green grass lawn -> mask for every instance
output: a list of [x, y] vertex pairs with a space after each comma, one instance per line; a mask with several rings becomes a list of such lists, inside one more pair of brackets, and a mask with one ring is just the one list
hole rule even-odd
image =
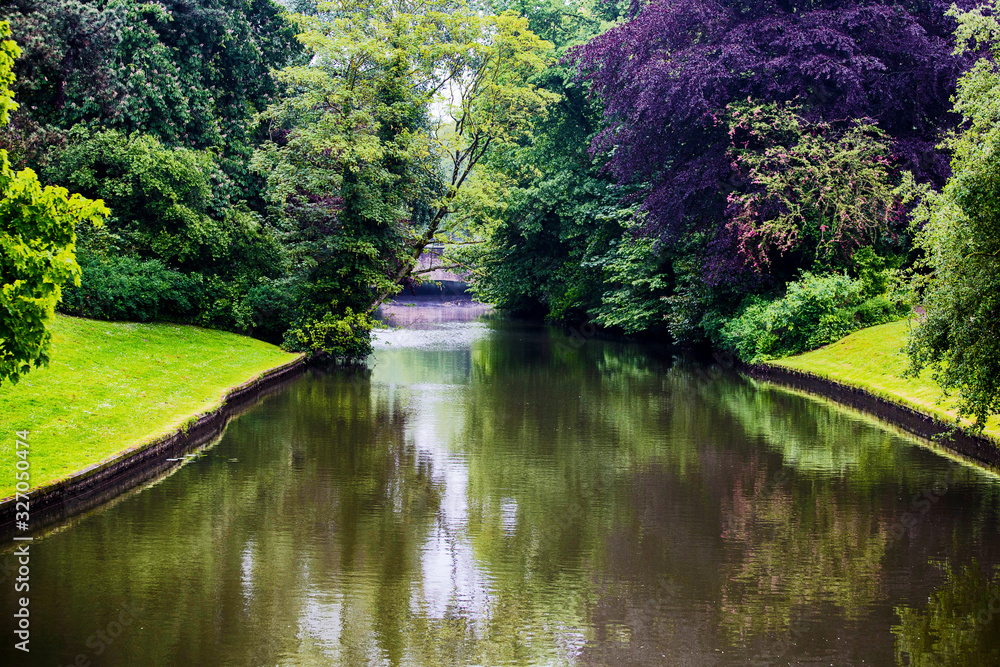
[[190, 326], [167, 324], [113, 323], [60, 316], [52, 323], [53, 343], [50, 367], [32, 370], [16, 386], [4, 381], [0, 394], [0, 498], [9, 497], [14, 492], [14, 431], [29, 430], [31, 488], [62, 479], [77, 471], [175, 430], [192, 417], [219, 406], [226, 390], [250, 380], [272, 368], [294, 360], [296, 356], [264, 342], [230, 333]]
[[[927, 371], [917, 378], [900, 377], [907, 366], [906, 355], [901, 351], [906, 343], [911, 325], [909, 319], [895, 322], [860, 330], [839, 341], [813, 351], [783, 359], [774, 360], [768, 363], [810, 373], [850, 385], [860, 387], [889, 400], [911, 407], [945, 421], [953, 422], [956, 416], [954, 400], [949, 397], [942, 400], [942, 391]], [[995, 440], [1000, 440], [1000, 419], [993, 417], [987, 422], [985, 434]]]

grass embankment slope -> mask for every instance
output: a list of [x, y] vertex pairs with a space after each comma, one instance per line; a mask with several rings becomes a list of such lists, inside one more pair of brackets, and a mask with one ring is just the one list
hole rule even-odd
[[[839, 341], [818, 349], [795, 356], [768, 362], [773, 365], [808, 373], [844, 384], [862, 388], [878, 396], [935, 417], [942, 421], [953, 423], [958, 413], [954, 408], [956, 401], [951, 397], [942, 398], [942, 390], [927, 371], [916, 378], [902, 376], [908, 364], [906, 355], [902, 350], [907, 341], [911, 325], [909, 319], [895, 322], [860, 330]], [[985, 434], [995, 441], [1000, 441], [1000, 419], [993, 417], [987, 422]]]
[[54, 342], [49, 367], [30, 371], [16, 386], [4, 381], [0, 394], [0, 499], [14, 493], [14, 431], [29, 430], [30, 488], [45, 485], [182, 427], [189, 419], [219, 406], [227, 390], [252, 380], [268, 370], [298, 358], [264, 342], [234, 334], [190, 326], [167, 324], [114, 323], [57, 316], [51, 327]]

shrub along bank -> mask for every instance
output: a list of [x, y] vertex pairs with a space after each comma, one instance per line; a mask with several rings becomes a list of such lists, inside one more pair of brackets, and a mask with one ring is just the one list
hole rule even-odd
[[897, 320], [910, 312], [910, 307], [897, 281], [890, 287], [884, 274], [877, 274], [878, 280], [854, 279], [842, 274], [815, 275], [806, 272], [801, 279], [789, 283], [783, 296], [770, 299], [752, 298], [736, 317], [725, 321], [718, 336], [722, 346], [736, 351], [742, 359], [752, 363], [803, 352], [834, 342], [856, 330]]

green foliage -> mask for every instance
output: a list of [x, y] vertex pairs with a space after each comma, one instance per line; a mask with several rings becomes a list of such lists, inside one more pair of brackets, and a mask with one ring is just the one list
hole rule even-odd
[[[473, 277], [473, 289], [479, 298], [511, 312], [544, 316], [553, 322], [577, 322], [591, 318], [598, 307], [607, 325], [622, 324], [634, 331], [628, 311], [654, 312], [661, 305], [650, 300], [639, 305], [629, 303], [630, 295], [650, 297], [649, 283], [633, 287], [631, 279], [658, 280], [649, 270], [661, 262], [646, 243], [631, 240], [629, 230], [635, 226], [635, 210], [621, 202], [629, 190], [615, 187], [595, 169], [586, 147], [598, 128], [599, 110], [576, 80], [575, 66], [561, 59], [536, 76], [534, 83], [559, 99], [534, 121], [534, 131], [520, 145], [497, 152], [485, 167], [490, 178], [507, 183], [504, 199], [491, 216], [477, 219], [474, 226], [477, 244], [464, 249], [463, 260], [483, 269]], [[592, 35], [606, 25], [593, 19], [605, 5], [545, 3], [531, 5], [511, 3], [526, 14], [529, 24], [560, 47], [557, 55], [564, 55], [566, 46]]]
[[296, 287], [286, 278], [277, 279], [241, 276], [231, 279], [224, 279], [212, 273], [186, 272], [167, 266], [159, 259], [143, 260], [130, 256], [104, 255], [85, 250], [78, 255], [82, 271], [80, 286], [65, 289], [60, 311], [93, 319], [142, 321], [165, 321], [196, 324], [236, 331], [274, 342], [280, 342], [284, 333], [299, 314]]
[[[285, 70], [278, 77], [292, 92], [262, 116], [271, 128], [271, 140], [255, 153], [251, 167], [267, 180], [266, 196], [272, 216], [281, 222], [295, 280], [301, 285], [302, 310], [306, 318], [321, 318], [333, 302], [360, 313], [369, 309], [372, 291], [392, 291], [396, 288], [390, 274], [403, 259], [405, 226], [416, 181], [404, 143], [399, 142], [399, 129], [414, 128], [420, 112], [401, 92], [402, 79], [390, 60], [382, 60], [379, 53], [369, 59], [364, 49], [344, 67], [331, 51], [342, 42], [326, 43], [324, 34], [310, 30], [304, 34], [317, 56], [316, 65]], [[375, 50], [375, 44], [365, 42], [368, 49]]]
[[263, 298], [272, 282], [280, 278], [287, 262], [278, 234], [257, 214], [234, 200], [234, 188], [212, 152], [166, 146], [150, 135], [125, 136], [114, 130], [93, 133], [78, 127], [68, 133], [70, 143], [56, 154], [46, 173], [108, 203], [112, 213], [105, 228], [97, 233], [82, 229], [80, 246], [87, 251], [80, 289], [72, 291], [66, 306], [68, 312], [105, 319], [166, 320], [216, 326], [242, 332], [254, 332], [270, 340], [279, 340], [293, 317], [286, 306], [272, 307]]
[[81, 287], [66, 289], [62, 310], [90, 319], [119, 320], [147, 322], [158, 320], [179, 322], [192, 320], [196, 317], [204, 289], [202, 276], [198, 274], [186, 274], [166, 266], [159, 260], [142, 260], [128, 256], [113, 256], [101, 258], [90, 253], [80, 253], [79, 260], [82, 270]]
[[[555, 321], [570, 315], [630, 333], [666, 331], [675, 343], [696, 344], [708, 333], [717, 336], [744, 294], [760, 292], [770, 283], [759, 280], [759, 274], [769, 274], [781, 283], [797, 274], [799, 267], [838, 267], [858, 273], [862, 292], [851, 300], [851, 312], [828, 316], [813, 340], [785, 341], [751, 330], [750, 320], [761, 326], [766, 300], [760, 298], [737, 335], [737, 324], [726, 329], [750, 356], [780, 354], [851, 332], [862, 322], [884, 321], [898, 297], [875, 298], [891, 289], [888, 269], [899, 266], [876, 253], [897, 250], [901, 239], [890, 232], [898, 217], [898, 193], [891, 184], [886, 137], [875, 127], [864, 123], [843, 127], [803, 121], [792, 108], [747, 103], [730, 107], [732, 154], [748, 184], [730, 195], [730, 221], [727, 229], [735, 246], [725, 277], [705, 277], [706, 236], [695, 234], [667, 247], [644, 237], [645, 221], [637, 218], [627, 190], [606, 184], [583, 149], [597, 129], [591, 102], [574, 90], [572, 79], [549, 79], [564, 99], [541, 124], [532, 144], [497, 166], [520, 184], [499, 224], [491, 230], [475, 261], [489, 270], [477, 282], [478, 293], [503, 307], [528, 309], [533, 305]], [[748, 278], [735, 269], [741, 264], [754, 266], [758, 279]], [[775, 305], [773, 327], [783, 327]]]
[[[594, 165], [587, 149], [597, 137], [611, 137], [601, 123], [601, 100], [589, 96], [570, 57], [535, 80], [561, 97], [536, 124], [536, 131], [520, 149], [504, 152], [488, 166], [512, 182], [497, 220], [484, 227], [480, 246], [466, 252], [469, 262], [483, 269], [475, 279], [477, 294], [505, 309], [543, 315], [552, 320], [584, 319], [630, 333], [668, 333], [675, 343], [695, 345], [723, 326], [748, 294], [763, 294], [797, 277], [802, 269], [823, 273], [833, 268], [857, 273], [866, 284], [865, 297], [874, 297], [888, 290], [882, 269], [900, 265], [895, 261], [879, 265], [879, 254], [902, 258], [909, 240], [901, 231], [902, 211], [890, 161], [890, 139], [870, 121], [814, 122], [803, 119], [795, 106], [747, 102], [727, 107], [729, 158], [737, 170], [723, 181], [716, 181], [716, 166], [704, 165], [678, 177], [686, 188], [704, 180], [708, 190], [730, 193], [728, 210], [701, 222], [725, 228], [716, 232], [679, 233], [662, 243], [647, 241], [654, 225], [651, 215], [637, 216], [636, 196], [645, 189], [662, 187], [662, 183], [624, 179], [615, 187]], [[513, 5], [523, 7], [530, 23], [560, 45], [573, 42], [571, 26], [598, 32], [608, 25], [575, 20], [572, 15], [599, 16], [600, 12], [584, 3]], [[683, 153], [699, 154], [698, 137], [683, 140]], [[875, 302], [861, 316], [868, 318]], [[622, 155], [632, 148], [617, 146]]]
[[[474, 289], [479, 299], [513, 312], [541, 314], [554, 323], [588, 320], [590, 311], [600, 306], [608, 278], [607, 264], [613, 263], [619, 279], [630, 269], [629, 258], [641, 262], [642, 249], [637, 249], [622, 240], [632, 212], [618, 207], [618, 196], [605, 181], [592, 177], [585, 167], [566, 163], [559, 154], [538, 161], [536, 170], [527, 168], [539, 153], [537, 144], [522, 151], [505, 153], [497, 159], [504, 164], [504, 173], [517, 177], [508, 191], [506, 205], [488, 225], [479, 220], [475, 228], [482, 242], [471, 246], [462, 254], [466, 262], [483, 268], [474, 277]], [[614, 305], [608, 305], [608, 317], [615, 317]]]
[[308, 322], [301, 327], [292, 329], [286, 332], [283, 347], [288, 350], [297, 352], [324, 353], [338, 358], [359, 359], [366, 357], [372, 350], [370, 334], [376, 323], [368, 313], [355, 313], [348, 307], [340, 318], [328, 311], [321, 317]]
[[14, 100], [14, 95], [11, 87], [15, 81], [13, 67], [16, 60], [21, 53], [20, 48], [10, 38], [10, 28], [8, 22], [0, 22], [0, 38], [4, 38], [0, 42], [0, 125], [5, 125], [9, 122], [11, 113], [17, 110], [18, 105]]
[[152, 136], [135, 134], [127, 136], [113, 130], [91, 133], [79, 127], [69, 134], [69, 143], [60, 151], [45, 173], [50, 179], [68, 183], [88, 195], [104, 199], [113, 212], [107, 223], [109, 232], [117, 236], [120, 249], [145, 258], [155, 258], [177, 268], [207, 270], [230, 274], [241, 270], [255, 273], [272, 268], [279, 260], [278, 242], [254, 214], [235, 206], [231, 180], [219, 167], [212, 152], [181, 148], [168, 148]]
[[863, 281], [840, 274], [816, 275], [804, 273], [801, 279], [787, 284], [785, 296], [769, 300], [753, 296], [737, 316], [723, 323], [716, 336], [719, 344], [734, 351], [745, 361], [752, 363], [811, 350], [837, 340], [858, 329], [892, 321], [906, 315], [910, 308], [898, 294], [881, 294], [866, 298], [866, 286]]
[[944, 389], [958, 392], [960, 414], [973, 417], [981, 429], [989, 415], [1000, 412], [1000, 279], [1000, 93], [1000, 23], [997, 19], [1000, 3], [988, 4], [966, 13], [953, 12], [959, 22], [959, 49], [988, 51], [960, 80], [954, 108], [964, 118], [964, 130], [947, 138], [946, 146], [953, 151], [952, 176], [940, 192], [912, 185], [911, 190], [920, 200], [914, 215], [918, 246], [924, 251], [926, 276], [917, 280], [916, 287], [925, 311], [908, 347], [914, 372], [929, 366]]
[[669, 307], [663, 298], [668, 294], [669, 280], [661, 265], [662, 257], [654, 251], [652, 239], [627, 235], [621, 239], [612, 242], [611, 252], [601, 261], [606, 275], [606, 283], [601, 305], [592, 311], [594, 321], [604, 326], [617, 328], [628, 334], [662, 328]]
[[[0, 149], [0, 381], [7, 379], [15, 383], [33, 366], [47, 365], [51, 338], [47, 326], [60, 299], [62, 285], [78, 281], [80, 269], [75, 259], [75, 227], [80, 223], [99, 224], [108, 212], [101, 201], [93, 201], [59, 187], [42, 187], [33, 171], [27, 169], [13, 173], [5, 150]], [[10, 39], [0, 42], [0, 123], [7, 122], [10, 110], [17, 108], [8, 92], [13, 79], [12, 65], [20, 50]], [[9, 28], [6, 22], [0, 22], [0, 39], [10, 36]]]
[[134, 0], [90, 2], [83, 0], [15, 0], [12, 8], [1, 10], [13, 23], [26, 52], [18, 67], [18, 96], [30, 111], [32, 123], [43, 129], [67, 129], [79, 123], [95, 123], [102, 127], [151, 134], [170, 145], [225, 146], [240, 151], [252, 132], [251, 117], [263, 108], [276, 90], [268, 69], [282, 66], [297, 53], [293, 29], [271, 0], [170, 0], [156, 3]]
[[528, 21], [511, 13], [489, 14], [456, 1], [295, 3], [298, 41], [288, 15], [270, 0], [169, 0], [153, 4], [138, 0], [13, 0], [0, 13], [18, 22], [27, 54], [17, 65], [24, 75], [16, 92], [26, 105], [0, 143], [15, 150], [19, 161], [38, 165], [47, 181], [62, 182], [109, 203], [112, 214], [104, 231], [78, 230], [88, 254], [81, 288], [73, 292], [69, 309], [98, 317], [161, 318], [221, 326], [278, 339], [291, 324], [302, 331], [369, 310], [406, 280], [428, 243], [463, 237], [470, 215], [494, 205], [498, 184], [475, 170], [488, 153], [524, 142], [534, 119], [553, 98], [527, 80], [544, 66], [551, 46], [528, 29]]
[[866, 246], [854, 252], [851, 258], [853, 271], [862, 283], [864, 296], [868, 298], [887, 293], [891, 290], [898, 290], [900, 277], [899, 269], [904, 260], [903, 256], [883, 257], [878, 255], [872, 247]]
[[280, 342], [283, 338], [284, 333], [296, 318], [299, 311], [299, 301], [297, 285], [288, 275], [275, 278], [263, 278], [254, 283], [236, 286], [245, 296], [244, 307], [252, 316], [246, 333], [267, 341]]
[[622, 2], [583, 0], [493, 0], [489, 3], [496, 12], [511, 11], [527, 18], [530, 30], [552, 43], [560, 49], [583, 42], [608, 26], [610, 22], [622, 14]]
[[853, 249], [879, 242], [898, 217], [897, 194], [893, 187], [887, 135], [872, 124], [862, 122], [840, 128], [828, 123], [810, 123], [798, 116], [796, 107], [748, 103], [730, 106], [730, 134], [733, 160], [751, 183], [746, 190], [730, 194], [727, 229], [733, 234], [740, 258], [758, 272], [767, 272], [778, 256], [792, 254], [798, 267], [829, 266], [831, 262], [843, 265]]
[[667, 329], [674, 343], [689, 346], [701, 343], [705, 340], [705, 332], [716, 331], [721, 324], [718, 304], [721, 300], [717, 296], [718, 288], [714, 293], [705, 283], [702, 276], [701, 263], [696, 255], [678, 252], [678, 257], [672, 262], [673, 288], [669, 294], [660, 298], [665, 306], [664, 321]]

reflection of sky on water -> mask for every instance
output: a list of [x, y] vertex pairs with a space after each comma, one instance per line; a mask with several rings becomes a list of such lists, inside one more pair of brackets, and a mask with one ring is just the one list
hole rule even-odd
[[255, 543], [251, 538], [247, 543], [241, 555], [241, 583], [245, 604], [245, 608], [248, 608], [252, 600], [255, 588], [255, 584], [253, 576], [255, 561], [254, 553]]
[[337, 592], [321, 587], [316, 587], [308, 592], [308, 596], [304, 604], [298, 635], [298, 640], [303, 641], [307, 636], [321, 646], [324, 652], [331, 657], [335, 657], [339, 651], [341, 641], [341, 630], [343, 623], [343, 596]]
[[[475, 635], [485, 636], [490, 619], [491, 592], [489, 575], [477, 563], [470, 543], [468, 487], [469, 470], [465, 456], [449, 447], [463, 430], [464, 422], [459, 400], [462, 386], [429, 382], [407, 384], [406, 379], [386, 377], [388, 368], [377, 366], [372, 390], [383, 392], [388, 384], [390, 403], [401, 402], [408, 406], [407, 441], [417, 452], [416, 459], [427, 463], [440, 497], [436, 518], [420, 550], [420, 578], [414, 582], [409, 606], [411, 614], [431, 619], [463, 617]], [[333, 660], [344, 660], [342, 635], [347, 632], [358, 638], [357, 629], [364, 628], [360, 636], [371, 635], [371, 616], [358, 608], [358, 600], [348, 592], [346, 600], [340, 586], [331, 586], [329, 581], [312, 581], [307, 571], [303, 576], [309, 583], [299, 623], [298, 640], [313, 644]], [[376, 641], [369, 641], [364, 648], [370, 665], [382, 662]], [[394, 511], [403, 513], [402, 494], [393, 489], [391, 494]], [[408, 343], [420, 346], [426, 343], [424, 336], [402, 336]], [[461, 340], [478, 337], [485, 329], [473, 327]], [[445, 329], [437, 334], [455, 340], [454, 329]], [[249, 544], [243, 556], [252, 563]], [[375, 585], [373, 581], [358, 581], [361, 587]]]
[[[459, 396], [468, 389], [468, 385], [443, 385], [426, 382], [407, 385], [402, 391], [409, 392], [410, 417], [407, 428], [408, 444], [412, 444], [421, 458], [429, 459], [435, 486], [441, 493], [437, 517], [421, 549], [421, 581], [414, 583], [419, 589], [410, 600], [411, 613], [434, 619], [463, 617], [467, 628], [479, 639], [488, 637], [498, 601], [493, 584], [493, 575], [475, 558], [469, 530], [469, 466], [459, 442], [465, 427], [465, 416]], [[585, 626], [571, 626], [557, 613], [539, 628], [559, 654], [550, 665], [568, 662], [579, 655], [586, 642]], [[509, 537], [516, 530], [517, 501], [506, 497], [494, 510], [500, 513], [502, 529]], [[484, 329], [465, 326], [471, 329], [467, 335], [471, 338], [478, 336]], [[529, 645], [546, 639], [540, 636], [528, 640]], [[452, 327], [442, 332], [446, 336], [455, 332]]]
[[[442, 365], [440, 358], [426, 359], [422, 356], [439, 352], [454, 356], [457, 351], [470, 351], [473, 343], [488, 336], [491, 330], [486, 324], [475, 322], [447, 322], [418, 329], [388, 329], [375, 331], [376, 357], [372, 365], [372, 386], [388, 387], [390, 404], [401, 402], [407, 406], [407, 444], [413, 446], [419, 459], [429, 461], [435, 487], [440, 494], [437, 516], [421, 548], [421, 575], [410, 601], [411, 614], [432, 619], [463, 618], [467, 629], [481, 640], [489, 636], [498, 601], [492, 573], [475, 556], [469, 527], [469, 464], [461, 439], [466, 429], [463, 397], [469, 390], [471, 369], [464, 353]], [[548, 640], [557, 654], [551, 658], [557, 663], [569, 662], [579, 655], [587, 640], [587, 627], [568, 623], [560, 611], [553, 609], [554, 614], [535, 629], [542, 634], [528, 643]], [[508, 537], [513, 536], [517, 527], [518, 504], [514, 497], [505, 497], [491, 508], [499, 517], [498, 523]], [[421, 355], [421, 363], [415, 364], [412, 354]]]
[[452, 349], [469, 348], [473, 342], [487, 335], [489, 330], [486, 324], [478, 322], [446, 322], [420, 329], [375, 329], [373, 337], [373, 346], [376, 351], [399, 348], [432, 349]]
[[394, 303], [385, 305], [378, 310], [377, 317], [389, 326], [398, 327], [407, 327], [410, 331], [437, 327], [443, 324], [461, 322], [473, 322], [493, 311], [493, 307], [466, 300], [443, 302], [420, 301], [412, 303]]
[[510, 498], [504, 498], [501, 504], [501, 509], [502, 523], [505, 533], [512, 536], [516, 528], [517, 518], [517, 503], [516, 499]]
[[450, 449], [448, 444], [461, 435], [464, 425], [464, 417], [457, 400], [462, 387], [425, 383], [410, 385], [412, 416], [408, 426], [408, 438], [420, 456], [430, 459], [435, 485], [442, 492], [436, 520], [421, 550], [422, 578], [420, 595], [410, 601], [415, 614], [421, 610], [432, 618], [459, 615], [485, 624], [490, 601], [488, 578], [477, 564], [469, 542], [468, 525], [469, 516], [468, 489], [469, 470], [465, 457]]

